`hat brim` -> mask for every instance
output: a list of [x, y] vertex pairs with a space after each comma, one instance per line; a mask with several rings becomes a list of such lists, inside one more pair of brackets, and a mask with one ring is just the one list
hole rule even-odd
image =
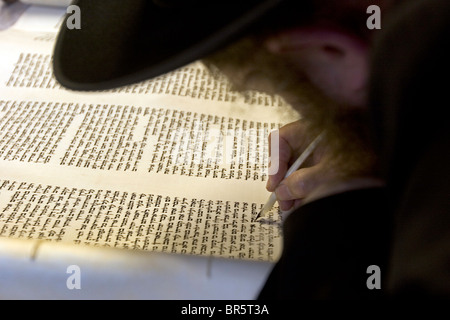
[[54, 75], [61, 84], [69, 89], [86, 91], [99, 90], [106, 90], [146, 80], [178, 68], [203, 57], [227, 43], [268, 12], [282, 2], [282, 0], [209, 1], [201, 5], [181, 8], [166, 8], [159, 6], [148, 0], [79, 0], [74, 2], [81, 10], [81, 29], [68, 29], [66, 22], [70, 15], [66, 17], [59, 32], [55, 47], [53, 61]]

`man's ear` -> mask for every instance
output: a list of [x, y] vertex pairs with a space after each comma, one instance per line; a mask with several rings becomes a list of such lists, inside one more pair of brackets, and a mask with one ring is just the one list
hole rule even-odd
[[310, 81], [332, 99], [340, 103], [355, 107], [366, 106], [366, 84], [368, 76], [368, 66], [367, 47], [362, 40], [342, 31], [333, 28], [315, 27], [308, 28], [296, 28], [283, 31], [267, 39], [265, 46], [272, 53], [287, 59], [310, 79]]

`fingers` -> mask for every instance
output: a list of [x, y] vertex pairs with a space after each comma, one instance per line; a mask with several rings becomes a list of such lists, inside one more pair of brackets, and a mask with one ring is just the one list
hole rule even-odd
[[308, 196], [308, 194], [321, 182], [320, 166], [318, 165], [312, 167], [300, 169], [292, 174], [281, 182], [279, 186], [274, 190], [281, 210], [285, 211], [291, 209], [293, 206], [296, 207], [300, 206], [301, 200]]
[[[303, 164], [307, 167], [298, 170], [285, 179], [285, 176], [290, 166], [311, 142], [309, 137], [305, 131], [305, 123], [300, 120], [284, 126], [277, 131], [276, 140], [272, 141], [273, 135], [269, 135], [269, 152], [271, 161], [278, 161], [278, 170], [275, 169], [273, 174], [269, 169], [269, 177], [266, 187], [269, 192], [275, 192], [281, 210], [286, 211], [292, 208], [296, 208], [300, 206], [303, 200], [318, 184], [323, 173], [321, 162], [323, 151], [318, 150]], [[278, 145], [276, 149], [272, 147], [272, 142]]]
[[307, 194], [310, 189], [309, 185], [311, 185], [314, 178], [314, 172], [310, 172], [315, 170], [312, 168], [305, 168], [299, 170], [295, 172], [285, 179], [282, 182], [275, 190], [276, 195], [278, 200], [292, 200], [304, 198]]
[[287, 211], [293, 208], [293, 209], [297, 209], [302, 203], [303, 202], [302, 199], [296, 199], [296, 200], [278, 201], [279, 206], [282, 211]]
[[304, 142], [304, 126], [302, 122], [298, 121], [286, 125], [279, 129], [277, 133], [278, 137], [278, 146], [277, 150], [272, 150], [272, 140], [273, 132], [269, 137], [269, 153], [271, 161], [278, 161], [278, 169], [274, 174], [270, 174], [267, 183], [266, 188], [269, 192], [273, 192], [275, 189], [284, 178], [289, 166]]
[[286, 211], [290, 210], [293, 206], [294, 204], [294, 200], [288, 200], [286, 201], [278, 201], [279, 207], [281, 211]]

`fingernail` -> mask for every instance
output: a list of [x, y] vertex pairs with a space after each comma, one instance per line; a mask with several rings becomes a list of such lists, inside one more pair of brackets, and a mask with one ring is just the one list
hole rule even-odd
[[282, 183], [275, 191], [276, 195], [278, 200], [291, 200], [292, 198], [292, 196], [289, 189], [287, 185], [283, 185]]

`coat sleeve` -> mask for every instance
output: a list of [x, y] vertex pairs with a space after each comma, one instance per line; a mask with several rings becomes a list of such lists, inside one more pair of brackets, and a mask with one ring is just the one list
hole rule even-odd
[[[390, 219], [385, 207], [385, 194], [383, 189], [379, 188], [351, 191], [321, 199], [303, 206], [293, 213], [286, 219], [283, 229], [284, 244], [282, 256], [275, 266], [259, 296], [259, 299], [360, 299], [379, 298], [383, 296], [384, 280], [390, 235]], [[376, 266], [380, 272], [377, 280], [374, 270], [367, 268], [371, 266]], [[375, 278], [371, 277], [374, 273]]]

